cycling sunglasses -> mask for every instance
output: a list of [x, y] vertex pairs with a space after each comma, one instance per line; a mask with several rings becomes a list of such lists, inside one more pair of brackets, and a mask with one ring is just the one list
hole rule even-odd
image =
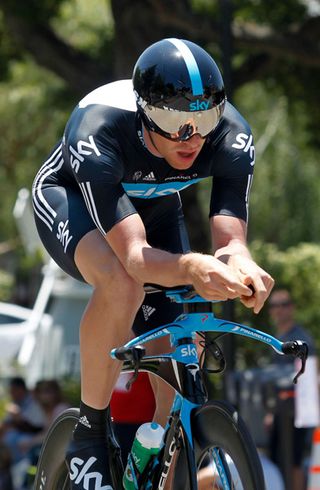
[[207, 110], [202, 111], [188, 112], [158, 108], [153, 106], [147, 105], [143, 109], [146, 116], [151, 123], [153, 130], [168, 139], [175, 141], [183, 141], [187, 140], [197, 133], [203, 138], [209, 135], [216, 127], [224, 110], [225, 100], [217, 106]]

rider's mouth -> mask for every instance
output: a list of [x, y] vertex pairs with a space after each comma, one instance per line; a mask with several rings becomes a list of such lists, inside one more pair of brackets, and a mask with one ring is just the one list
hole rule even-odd
[[178, 151], [177, 154], [178, 155], [180, 159], [187, 160], [191, 160], [195, 158], [197, 154], [197, 150], [192, 150], [194, 151]]

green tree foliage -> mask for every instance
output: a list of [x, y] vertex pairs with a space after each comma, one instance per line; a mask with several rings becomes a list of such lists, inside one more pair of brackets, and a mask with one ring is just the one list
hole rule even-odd
[[13, 278], [10, 274], [5, 271], [0, 270], [0, 301], [8, 301], [10, 298], [13, 286]]
[[[36, 67], [30, 60], [28, 63], [17, 61], [10, 65], [10, 81], [1, 83], [0, 102], [0, 125], [1, 143], [0, 166], [0, 191], [2, 197], [0, 203], [0, 240], [5, 240], [15, 235], [16, 231], [12, 216], [13, 205], [15, 200], [17, 191], [22, 187], [30, 187], [36, 171], [39, 167], [62, 131], [67, 117], [67, 111], [70, 107], [70, 99], [65, 91], [62, 83], [54, 76]], [[64, 98], [65, 104], [58, 103], [58, 97]]]
[[[258, 240], [251, 242], [251, 250], [256, 261], [277, 279], [275, 288], [284, 288], [289, 290], [295, 303], [295, 315], [298, 322], [312, 334], [316, 342], [318, 353], [320, 353], [320, 337], [319, 333], [320, 317], [319, 305], [320, 301], [320, 245], [302, 242], [285, 250], [280, 250], [277, 245]], [[237, 367], [242, 368], [246, 366], [263, 366], [268, 362], [271, 352], [268, 346], [249, 340], [236, 338], [236, 349]], [[239, 301], [235, 301], [235, 317], [238, 322], [252, 326], [266, 332], [275, 334], [274, 327], [271, 323], [267, 303], [257, 316], [242, 305]], [[221, 308], [217, 312], [217, 316], [221, 314]]]
[[283, 249], [291, 245], [295, 245], [302, 241], [307, 242], [320, 242], [320, 228], [318, 214], [320, 207], [320, 168], [318, 164], [318, 152], [316, 148], [308, 143], [309, 134], [308, 129], [308, 114], [304, 113], [302, 107], [294, 113], [290, 111], [288, 98], [283, 94], [276, 95], [267, 91], [261, 82], [253, 82], [247, 84], [236, 92], [235, 102], [250, 122], [255, 136], [256, 163], [250, 202], [249, 239], [259, 239], [277, 244]]
[[[84, 93], [101, 83], [130, 74], [136, 57], [146, 45], [160, 37], [177, 35], [195, 40], [211, 51], [223, 69], [227, 69], [222, 32], [228, 30], [222, 12], [227, 2], [232, 8], [231, 41], [233, 46], [231, 64], [231, 80], [236, 103], [253, 126], [257, 141], [265, 139], [273, 130], [273, 139], [265, 146], [262, 157], [257, 151], [258, 164], [252, 198], [250, 236], [280, 243], [282, 247], [288, 246], [292, 240], [317, 240], [319, 232], [313, 218], [306, 220], [307, 211], [302, 212], [301, 202], [318, 202], [316, 183], [318, 178], [316, 157], [309, 148], [311, 142], [317, 146], [318, 130], [318, 97], [320, 54], [318, 43], [319, 12], [311, 10], [312, 3], [307, 0], [291, 0], [287, 2], [264, 0], [229, 1], [181, 0], [174, 2], [167, 0], [157, 0], [150, 2], [123, 0], [94, 0], [89, 3], [84, 0], [34, 1], [0, 0], [0, 56], [1, 76], [7, 78], [7, 85], [2, 85], [1, 121], [6, 130], [1, 137], [4, 147], [19, 127], [19, 141], [12, 142], [11, 148], [2, 159], [3, 176], [10, 184], [10, 191], [24, 179], [28, 185], [35, 167], [43, 158], [61, 132], [63, 118]], [[200, 215], [197, 200], [189, 196], [187, 210], [195, 209], [189, 216]], [[19, 94], [20, 106], [8, 96], [12, 85], [15, 95], [19, 89], [25, 94], [24, 103]], [[7, 224], [5, 234], [13, 233], [8, 214], [10, 207], [6, 201], [3, 206]], [[191, 228], [202, 228], [200, 236], [204, 237], [204, 225], [193, 220]], [[200, 244], [195, 233], [195, 242], [198, 249], [204, 243], [208, 247], [208, 239], [202, 239]], [[48, 126], [45, 137], [39, 138], [39, 128]], [[279, 222], [286, 222], [287, 226], [280, 234]], [[33, 88], [29, 93], [31, 71], [34, 77]], [[276, 208], [278, 220], [272, 214]]]
[[277, 279], [277, 288], [283, 287], [289, 289], [297, 306], [297, 319], [310, 330], [314, 335], [319, 337], [320, 312], [319, 308], [320, 300], [320, 246], [316, 244], [302, 242], [295, 246], [290, 247], [284, 251], [279, 250], [275, 244], [266, 244], [255, 240], [252, 244], [252, 250], [254, 255]]
[[[308, 0], [236, 0], [232, 2], [201, 0], [136, 0], [91, 0], [47, 0], [40, 2], [33, 0], [0, 0], [0, 189], [2, 196], [0, 203], [0, 240], [4, 241], [17, 235], [11, 213], [18, 189], [23, 186], [30, 187], [36, 170], [61, 135], [69, 113], [82, 95], [102, 83], [130, 75], [136, 56], [150, 43], [164, 36], [178, 36], [194, 40], [210, 51], [227, 76], [230, 67], [230, 92], [236, 105], [252, 125], [256, 142], [256, 167], [250, 210], [249, 240], [260, 239], [262, 250], [276, 247], [276, 256], [285, 258], [287, 248], [293, 246], [300, 252], [300, 242], [320, 242], [318, 212], [320, 201], [320, 184], [318, 158], [320, 115], [319, 107], [320, 63], [319, 29], [320, 11], [313, 8], [317, 4]], [[199, 186], [199, 197], [189, 193], [186, 208], [195, 249], [208, 249], [209, 239], [200, 217], [207, 215], [209, 185], [205, 182]], [[233, 6], [231, 24], [227, 25], [221, 9], [227, 4]], [[282, 274], [271, 253], [265, 265], [277, 275]], [[306, 260], [301, 262], [301, 270], [288, 265], [297, 274], [312, 272]], [[228, 54], [221, 34], [230, 31], [230, 43]], [[313, 308], [314, 294], [304, 300]], [[298, 259], [289, 251], [290, 260], [294, 262]], [[297, 279], [292, 275], [289, 279], [296, 285]], [[257, 258], [266, 259], [261, 252]]]

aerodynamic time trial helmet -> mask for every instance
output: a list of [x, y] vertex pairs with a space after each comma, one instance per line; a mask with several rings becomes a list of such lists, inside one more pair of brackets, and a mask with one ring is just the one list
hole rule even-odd
[[226, 100], [223, 80], [218, 67], [210, 55], [202, 48], [193, 42], [172, 38], [168, 38], [155, 43], [146, 49], [137, 60], [133, 73], [133, 87], [137, 103], [137, 108], [146, 127], [173, 141], [187, 140], [195, 134], [205, 137], [215, 129], [223, 113]]

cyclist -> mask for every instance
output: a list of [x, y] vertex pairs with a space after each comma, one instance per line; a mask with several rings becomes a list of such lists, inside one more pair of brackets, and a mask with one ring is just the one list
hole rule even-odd
[[[98, 88], [83, 98], [74, 110], [66, 126], [63, 136], [37, 174], [33, 188], [33, 199], [36, 222], [39, 234], [50, 255], [70, 275], [93, 286], [93, 293], [82, 320], [80, 334], [82, 399], [80, 409], [80, 416], [67, 457], [73, 489], [83, 488], [90, 477], [109, 488], [110, 476], [106, 469], [105, 412], [121, 366], [108, 359], [108, 351], [128, 340], [131, 327], [137, 314], [147, 323], [152, 322], [153, 311], [160, 310], [169, 322], [176, 316], [178, 306], [165, 300], [161, 294], [143, 303], [145, 282], [168, 286], [191, 284], [204, 298], [222, 300], [238, 298], [256, 313], [260, 311], [273, 286], [273, 279], [251, 259], [246, 243], [247, 208], [254, 163], [253, 138], [248, 124], [226, 98], [222, 76], [212, 57], [199, 46], [189, 41], [172, 38], [160, 40], [146, 49], [137, 60], [131, 80], [120, 80]], [[179, 191], [207, 177], [213, 177], [210, 205], [210, 225], [214, 251], [212, 255], [191, 252], [184, 223]], [[163, 422], [171, 402], [167, 389], [153, 382], [157, 405], [158, 421]]]

